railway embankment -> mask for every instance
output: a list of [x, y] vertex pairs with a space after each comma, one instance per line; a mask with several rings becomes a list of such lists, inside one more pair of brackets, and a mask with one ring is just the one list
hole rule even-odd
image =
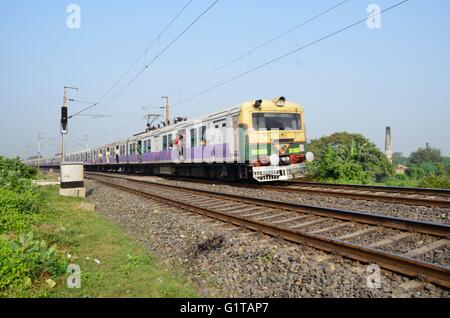
[[42, 179], [49, 176], [36, 176], [36, 172], [17, 161], [0, 158], [0, 297], [169, 297], [192, 297], [197, 295], [195, 286], [183, 275], [170, 271], [141, 245], [130, 239], [119, 227], [97, 212], [95, 206], [81, 199], [60, 197], [57, 186], [47, 186], [37, 187], [31, 183], [34, 178]]

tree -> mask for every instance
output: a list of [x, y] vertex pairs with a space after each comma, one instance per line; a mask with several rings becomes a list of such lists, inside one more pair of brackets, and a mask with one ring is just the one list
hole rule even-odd
[[403, 153], [398, 152], [394, 152], [396, 153], [393, 153], [393, 163], [396, 165], [400, 165], [407, 166], [408, 164], [408, 158], [403, 155]]
[[420, 148], [416, 151], [410, 154], [410, 156], [409, 161], [414, 164], [421, 165], [427, 163], [441, 163], [445, 160], [444, 159], [441, 155], [441, 150], [440, 150], [436, 148]]
[[342, 132], [310, 141], [309, 149], [316, 154], [315, 155], [317, 159], [309, 168], [312, 175], [319, 179], [333, 181], [367, 183], [375, 179], [379, 179], [394, 174], [394, 167], [389, 162], [384, 154], [377, 148], [375, 144], [360, 134], [353, 134]]

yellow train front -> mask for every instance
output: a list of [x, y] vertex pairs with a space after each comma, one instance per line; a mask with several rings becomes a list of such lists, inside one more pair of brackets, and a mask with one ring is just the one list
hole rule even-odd
[[306, 162], [314, 160], [314, 155], [307, 151], [304, 113], [304, 109], [302, 105], [287, 101], [283, 97], [273, 100], [259, 100], [242, 104], [240, 115], [240, 143], [241, 147], [240, 152], [242, 159], [249, 163], [252, 169], [253, 179], [262, 182], [281, 180], [287, 180], [302, 177], [306, 174]]

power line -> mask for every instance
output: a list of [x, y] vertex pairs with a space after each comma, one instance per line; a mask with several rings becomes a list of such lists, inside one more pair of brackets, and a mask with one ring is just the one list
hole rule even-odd
[[[343, 32], [348, 30], [362, 23], [366, 22], [368, 18], [365, 18], [358, 21], [338, 30], [320, 38], [309, 43], [294, 50], [288, 52], [284, 54], [248, 70], [230, 78], [221, 82], [216, 85], [202, 91], [196, 94], [173, 105], [172, 108], [176, 107], [184, 103], [209, 92], [244, 76], [255, 71], [265, 67], [276, 62], [296, 53]], [[383, 10], [376, 14], [371, 15], [369, 18], [375, 17], [391, 10], [409, 1], [410, 0], [403, 0]]]
[[[234, 58], [204, 75], [167, 94], [172, 95], [210, 76], [228, 66], [235, 63], [240, 60], [246, 57], [247, 55], [257, 51], [265, 47], [271, 43], [291, 33], [316, 20], [326, 14], [342, 6], [351, 0], [346, 0], [338, 2], [338, 3], [308, 19], [292, 27], [286, 31], [268, 40], [257, 46], [248, 52], [246, 52]], [[145, 110], [152, 108], [156, 108], [161, 109], [165, 107], [151, 107], [154, 105], [161, 102], [158, 100], [145, 107], [140, 107]], [[119, 123], [123, 121], [120, 119]], [[140, 74], [136, 75], [140, 77]]]
[[[194, 0], [189, 0], [183, 7], [175, 16], [163, 29], [145, 49], [134, 61], [125, 71], [119, 78], [104, 94], [100, 99], [100, 101], [96, 103], [91, 103], [92, 105], [78, 113], [71, 116], [73, 117], [83, 112], [95, 107], [99, 105], [113, 89], [117, 87], [117, 86], [133, 68], [147, 53], [160, 39], [166, 32], [175, 22], [187, 9], [191, 4]], [[90, 123], [93, 119], [86, 121], [86, 124]]]
[[145, 49], [135, 60], [126, 70], [113, 85], [102, 97], [99, 101], [103, 101], [106, 96], [118, 85], [129, 72], [142, 58], [158, 41], [173, 24], [186, 10], [190, 5], [193, 1], [194, 0], [189, 0], [184, 6], [176, 15], [164, 28], [160, 34], [154, 38], [154, 39]]
[[82, 113], [88, 110], [93, 108], [99, 104], [100, 103], [95, 103], [91, 105], [74, 114], [69, 117], [69, 119], [71, 119], [76, 116], [81, 116], [81, 112]]
[[409, 1], [410, 0], [405, 0], [383, 10], [376, 14], [374, 14], [367, 18], [362, 19], [345, 27], [338, 30], [320, 38], [294, 50], [288, 52], [284, 54], [266, 62], [246, 71], [221, 82], [214, 86], [204, 90], [192, 96], [173, 105], [172, 108], [180, 105], [197, 97], [205, 94], [226, 84], [233, 81], [238, 79], [248, 74], [267, 66], [287, 57], [298, 52], [314, 45], [325, 40], [350, 29], [362, 23], [366, 22], [368, 18], [372, 18], [382, 14], [391, 10]]
[[216, 0], [206, 9], [190, 24], [170, 42], [151, 62], [144, 66], [144, 68], [135, 75], [114, 97], [101, 109], [99, 113], [101, 113], [114, 101], [138, 78], [156, 61], [174, 44], [194, 25], [208, 12], [220, 1]]
[[[323, 11], [309, 19], [301, 23], [296, 25], [284, 32], [272, 38], [257, 46], [249, 51], [242, 54], [232, 59], [216, 68], [205, 74], [197, 78], [177, 89], [169, 93], [169, 95], [175, 94], [196, 83], [202, 80], [207, 78], [230, 65], [231, 65], [241, 60], [251, 54], [261, 49], [298, 29], [299, 29], [323, 16], [324, 15], [342, 6], [351, 0], [344, 0]], [[149, 105], [151, 106], [157, 103], [157, 100]]]
[[78, 100], [74, 99], [68, 99], [68, 101], [73, 102], [79, 103], [82, 104], [94, 104], [93, 102], [83, 101]]
[[[99, 112], [98, 114], [100, 114], [121, 94], [146, 70], [160, 57], [174, 44], [208, 12], [220, 1], [216, 0], [208, 7], [180, 33], [161, 51], [158, 55], [139, 72], [112, 98]], [[93, 119], [92, 119], [86, 123], [90, 123]], [[121, 122], [122, 120], [118, 121]]]
[[[403, 0], [377, 13], [363, 19], [357, 21], [347, 26], [340, 29], [320, 38], [289, 52], [268, 61], [255, 67], [221, 82], [216, 85], [202, 91], [190, 97], [175, 104], [173, 107], [180, 105], [184, 103], [197, 97], [207, 93], [224, 85], [240, 78], [248, 74], [265, 67], [276, 62], [296, 53], [321, 42], [327, 39], [335, 36], [367, 21], [368, 18], [372, 18], [380, 15], [408, 2], [410, 0]], [[133, 125], [142, 121], [143, 120], [139, 120], [139, 121], [123, 128], [121, 130], [125, 129]], [[213, 4], [210, 8], [215, 4], [218, 0], [213, 3]], [[115, 130], [111, 133], [119, 131], [119, 130]], [[99, 137], [106, 135], [105, 134]]]
[[136, 125], [147, 120], [147, 118], [142, 118], [137, 121], [133, 121], [132, 123], [128, 123], [128, 124], [120, 128], [112, 130], [112, 131], [107, 132], [100, 135], [98, 135], [93, 139], [95, 140], [99, 140], [100, 138], [110, 134], [125, 130], [126, 129]]

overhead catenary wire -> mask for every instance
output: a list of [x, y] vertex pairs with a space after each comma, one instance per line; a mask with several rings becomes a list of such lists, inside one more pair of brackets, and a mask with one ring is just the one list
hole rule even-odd
[[141, 118], [140, 120], [134, 121], [123, 126], [117, 129], [112, 130], [102, 134], [96, 136], [93, 140], [98, 140], [103, 137], [109, 135], [113, 133], [116, 133], [132, 127], [142, 122], [144, 122], [148, 119], [146, 118]]
[[248, 74], [258, 70], [276, 62], [301, 51], [325, 40], [355, 27], [367, 21], [367, 19], [373, 18], [380, 15], [408, 2], [410, 0], [403, 0], [377, 13], [363, 19], [357, 21], [338, 30], [328, 34], [316, 40], [310, 42], [304, 45], [279, 56], [239, 74], [225, 80], [211, 87], [197, 93], [179, 102], [172, 105], [172, 108], [176, 107], [180, 105], [198, 97], [218, 88], [238, 79]]
[[[270, 39], [264, 42], [250, 50], [243, 53], [236, 57], [231, 59], [227, 62], [217, 67], [203, 75], [172, 91], [167, 94], [171, 95], [180, 92], [186, 88], [191, 86], [209, 77], [223, 69], [247, 57], [248, 55], [253, 53], [282, 38], [296, 30], [297, 30], [307, 25], [330, 12], [342, 6], [351, 0], [346, 0], [338, 2], [338, 3], [308, 19], [298, 24]], [[160, 101], [154, 101], [150, 105], [144, 108], [149, 108]]]
[[[91, 103], [90, 102], [91, 106], [71, 116], [71, 118], [97, 106], [104, 101], [104, 100], [112, 90], [114, 90], [125, 77], [136, 65], [147, 53], [161, 38], [167, 31], [175, 22], [187, 9], [191, 4], [194, 0], [189, 0], [183, 7], [175, 16], [163, 29], [153, 40], [144, 50], [133, 62], [125, 71], [113, 85], [106, 91], [97, 103]], [[89, 123], [93, 120], [92, 119], [86, 122]]]
[[138, 78], [171, 47], [190, 29], [220, 1], [216, 0], [210, 5], [198, 16], [180, 33], [160, 52], [151, 60], [151, 62], [146, 65], [129, 81], [127, 83], [116, 95], [107, 102], [99, 112], [99, 115], [120, 96], [131, 84], [135, 82], [137, 78]]
[[100, 101], [103, 101], [106, 96], [116, 87], [131, 70], [148, 52], [160, 39], [166, 32], [174, 23], [187, 9], [193, 1], [194, 0], [189, 0], [183, 7], [175, 16], [163, 29], [153, 40], [145, 49], [134, 61], [125, 71], [119, 78], [112, 86], [111, 88], [107, 90], [105, 94], [101, 97]]
[[[355, 27], [365, 22], [369, 19], [380, 15], [387, 12], [410, 1], [408, 0], [403, 0], [377, 13], [370, 16], [357, 21], [340, 29], [308, 43], [302, 46], [288, 52], [250, 69], [237, 75], [227, 79], [215, 85], [185, 99], [173, 105], [172, 108], [180, 105], [220, 87], [225, 85], [246, 75], [276, 62], [301, 51], [325, 40]], [[121, 130], [125, 129], [136, 123], [132, 123], [133, 124], [129, 125], [119, 130]], [[117, 129], [111, 132], [112, 133], [118, 131]], [[138, 123], [144, 120], [139, 120]], [[106, 135], [104, 134], [98, 137]]]
[[[351, 0], [343, 0], [328, 8], [322, 11], [310, 18], [294, 26], [270, 39], [264, 42], [250, 50], [232, 59], [216, 68], [204, 75], [197, 78], [198, 79], [193, 80], [179, 88], [173, 91], [169, 92], [168, 96], [169, 95], [175, 94], [192, 85], [202, 80], [207, 78], [230, 65], [231, 65], [246, 57], [247, 55], [255, 52], [261, 49], [285, 36], [311, 23], [312, 22], [349, 2]], [[153, 102], [147, 106], [141, 106], [141, 109], [146, 110], [146, 111], [152, 108], [159, 109], [165, 107], [151, 107], [155, 105], [161, 101], [159, 100]], [[118, 121], [121, 122], [122, 120]]]
[[81, 116], [84, 112], [97, 106], [100, 103], [95, 103], [91, 105], [74, 114], [69, 116], [69, 119], [71, 119], [76, 116]]
[[[232, 59], [209, 72], [193, 80], [179, 88], [168, 93], [170, 95], [180, 92], [186, 88], [202, 80], [207, 78], [225, 68], [228, 66], [233, 64], [253, 53], [261, 49], [285, 36], [307, 25], [312, 22], [349, 2], [351, 0], [345, 0], [339, 2], [332, 6], [324, 10], [310, 18], [294, 26], [272, 38], [264, 42], [250, 50]], [[151, 108], [161, 108], [159, 107], [151, 107], [155, 105], [161, 101], [159, 100], [153, 102], [147, 106], [141, 106], [142, 109], [147, 110]]]
[[[156, 56], [153, 60], [149, 63], [128, 82], [109, 102], [103, 106], [103, 107], [98, 113], [99, 115], [119, 96], [138, 78], [155, 62], [172, 46], [190, 29], [207, 13], [219, 2], [219, 0], [215, 0], [198, 16], [180, 33], [160, 52]], [[86, 123], [90, 123], [93, 119], [92, 119]]]

